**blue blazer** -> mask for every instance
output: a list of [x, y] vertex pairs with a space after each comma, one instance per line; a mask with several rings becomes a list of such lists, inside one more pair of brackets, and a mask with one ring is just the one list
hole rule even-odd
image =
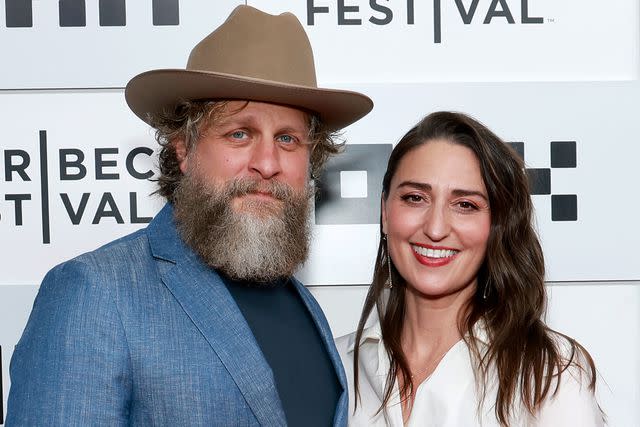
[[[146, 228], [58, 266], [47, 274], [41, 286], [28, 322], [11, 360], [11, 387], [8, 400], [6, 426], [110, 426], [133, 425], [185, 426], [284, 426], [286, 420], [271, 371], [249, 327], [232, 297], [216, 272], [202, 263], [198, 257], [178, 236], [171, 206], [167, 205]], [[315, 322], [334, 366], [343, 390], [334, 415], [334, 426], [346, 426], [348, 407], [345, 376], [327, 321], [314, 298], [297, 280], [293, 281]]]

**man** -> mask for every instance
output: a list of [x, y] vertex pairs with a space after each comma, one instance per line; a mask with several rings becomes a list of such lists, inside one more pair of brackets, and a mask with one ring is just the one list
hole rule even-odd
[[316, 301], [292, 275], [307, 256], [309, 233], [308, 215], [312, 198], [311, 176], [337, 147], [330, 133], [359, 119], [372, 109], [371, 99], [357, 93], [317, 88], [310, 44], [298, 20], [291, 13], [274, 16], [240, 5], [226, 22], [192, 49], [186, 70], [154, 70], [135, 77], [127, 86], [126, 98], [134, 113], [155, 127], [161, 145], [159, 191], [169, 202], [146, 228], [54, 268], [43, 281], [27, 326], [12, 358], [7, 425], [160, 425], [183, 426], [212, 425], [345, 425], [347, 408], [346, 381], [327, 323]]

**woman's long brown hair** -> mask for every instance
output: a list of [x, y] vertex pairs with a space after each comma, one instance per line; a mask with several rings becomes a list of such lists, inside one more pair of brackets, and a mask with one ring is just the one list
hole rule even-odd
[[[479, 160], [481, 173], [489, 196], [491, 226], [485, 259], [478, 272], [476, 292], [459, 315], [458, 328], [468, 345], [476, 367], [476, 378], [480, 385], [483, 398], [487, 387], [490, 366], [496, 370], [498, 387], [494, 413], [501, 425], [507, 425], [518, 399], [533, 416], [545, 400], [556, 392], [562, 373], [572, 364], [582, 369], [590, 377], [589, 388], [595, 390], [596, 372], [592, 358], [578, 342], [547, 327], [543, 321], [547, 299], [544, 281], [544, 261], [541, 247], [532, 223], [533, 208], [523, 162], [513, 150], [482, 124], [464, 114], [448, 112], [438, 112], [425, 117], [401, 139], [392, 152], [383, 181], [383, 198], [388, 198], [391, 181], [401, 160], [417, 147], [436, 139], [444, 140], [470, 148]], [[355, 407], [359, 400], [358, 383], [359, 347], [365, 325], [373, 309], [377, 310], [383, 340], [390, 362], [381, 411], [390, 401], [397, 376], [403, 378], [399, 396], [410, 401], [415, 389], [400, 339], [405, 313], [405, 282], [391, 262], [393, 288], [385, 292], [389, 271], [386, 264], [388, 255], [381, 235], [372, 283], [366, 298], [356, 334], [354, 358]], [[481, 349], [473, 328], [480, 320], [483, 324], [489, 341], [486, 351]], [[559, 348], [565, 344], [569, 347], [569, 354]]]

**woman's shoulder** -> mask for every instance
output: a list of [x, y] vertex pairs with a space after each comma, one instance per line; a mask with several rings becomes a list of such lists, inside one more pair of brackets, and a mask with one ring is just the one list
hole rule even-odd
[[341, 345], [347, 345], [355, 340], [356, 332], [356, 331], [335, 338], [336, 345], [340, 344]]
[[[339, 353], [341, 356], [353, 353], [355, 346], [357, 331], [341, 336], [335, 339], [335, 343]], [[360, 337], [360, 346], [367, 342], [378, 343], [382, 338], [379, 324], [377, 322], [372, 325], [364, 328]]]
[[339, 354], [343, 359], [349, 354], [353, 352], [353, 349], [355, 340], [356, 332], [354, 332], [335, 338], [335, 344]]
[[572, 364], [563, 374], [559, 380], [555, 389], [542, 404], [536, 417], [537, 425], [542, 426], [569, 425], [578, 425], [588, 427], [599, 427], [604, 425], [604, 415], [596, 399], [595, 390], [590, 386], [590, 382], [582, 369]]
[[604, 426], [604, 417], [596, 398], [595, 388], [596, 384], [596, 373], [592, 358], [584, 347], [575, 340], [563, 334], [556, 332], [551, 332], [551, 336], [555, 343], [558, 353], [560, 365], [553, 374], [555, 381], [552, 381], [550, 392], [542, 404], [536, 417], [537, 425], [543, 426], [561, 425]]
[[560, 372], [554, 372], [555, 375], [567, 373], [580, 382], [585, 382], [590, 385], [594, 384], [596, 374], [593, 360], [587, 349], [574, 339], [559, 332], [554, 331], [550, 331], [550, 336], [554, 343], [557, 351], [560, 368]]

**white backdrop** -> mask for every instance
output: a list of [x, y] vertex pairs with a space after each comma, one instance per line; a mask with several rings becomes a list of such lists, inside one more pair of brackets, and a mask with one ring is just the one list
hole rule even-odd
[[[336, 336], [354, 330], [376, 251], [379, 183], [391, 145], [422, 116], [434, 110], [459, 110], [475, 116], [508, 141], [521, 143], [527, 168], [548, 181], [534, 197], [537, 225], [545, 251], [551, 295], [549, 321], [553, 327], [577, 337], [593, 354], [603, 379], [600, 398], [613, 426], [640, 425], [640, 279], [640, 264], [635, 260], [640, 232], [635, 217], [640, 205], [636, 195], [636, 159], [640, 153], [640, 81], [640, 14], [637, 0], [608, 2], [569, 0], [461, 0], [457, 1], [371, 0], [257, 0], [248, 2], [274, 14], [291, 9], [306, 27], [314, 48], [320, 85], [363, 91], [377, 104], [371, 114], [346, 130], [347, 152], [331, 164], [324, 180], [335, 197], [317, 204], [311, 257], [298, 276], [311, 287], [325, 310]], [[126, 108], [121, 87], [136, 73], [158, 67], [183, 67], [191, 47], [223, 20], [240, 1], [205, 2], [165, 0], [163, 4], [179, 4], [176, 23], [161, 25], [153, 21], [152, 1], [126, 1], [124, 25], [100, 25], [107, 15], [95, 2], [86, 2], [83, 25], [77, 14], [58, 13], [58, 2], [33, 1], [31, 11], [10, 9], [10, 0], [0, 3], [0, 112], [3, 128], [0, 145], [0, 332], [3, 398], [7, 402], [9, 357], [25, 323], [40, 280], [51, 266], [141, 227], [159, 208], [163, 201], [149, 195], [155, 186], [144, 178], [155, 166], [153, 133]], [[554, 219], [552, 201], [568, 199], [576, 217]], [[552, 147], [570, 149], [554, 157]]]

